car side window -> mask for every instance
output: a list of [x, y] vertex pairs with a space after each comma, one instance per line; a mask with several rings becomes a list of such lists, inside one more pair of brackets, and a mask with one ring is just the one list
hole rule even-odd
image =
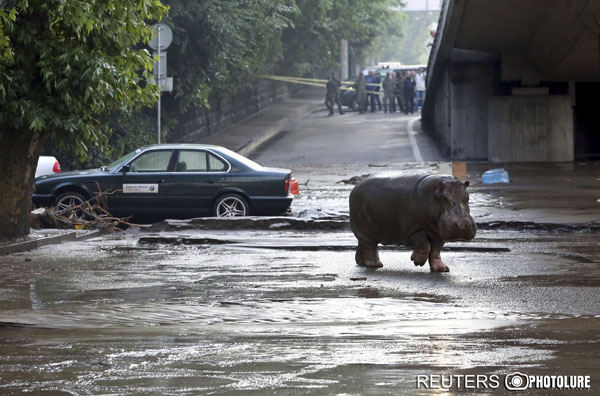
[[160, 151], [154, 151], [148, 152], [143, 154], [133, 161], [130, 165], [130, 172], [144, 173], [145, 172], [167, 172], [172, 152], [171, 150], [162, 150]]
[[208, 172], [207, 161], [207, 153], [204, 151], [180, 151], [179, 156], [179, 160], [176, 166], [175, 172]]
[[209, 171], [212, 172], [223, 172], [227, 171], [228, 165], [220, 159], [215, 156], [211, 154], [208, 154], [209, 167]]

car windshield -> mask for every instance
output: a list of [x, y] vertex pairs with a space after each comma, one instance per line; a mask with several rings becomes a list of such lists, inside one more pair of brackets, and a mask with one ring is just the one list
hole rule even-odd
[[104, 168], [107, 171], [112, 171], [120, 165], [125, 162], [132, 158], [138, 154], [142, 151], [141, 149], [137, 149], [134, 151], [129, 153], [113, 162]]
[[259, 170], [263, 169], [263, 166], [237, 153], [228, 149], [224, 148], [220, 148], [217, 152], [221, 152], [227, 156], [246, 166], [251, 169], [255, 170]]

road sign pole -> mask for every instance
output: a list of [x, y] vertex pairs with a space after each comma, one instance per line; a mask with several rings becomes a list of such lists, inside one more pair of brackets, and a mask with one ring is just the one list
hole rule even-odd
[[161, 92], [160, 85], [161, 81], [160, 58], [161, 43], [160, 38], [160, 33], [161, 29], [160, 26], [157, 29], [157, 48], [158, 54], [157, 71], [157, 75], [156, 77], [158, 90], [159, 94], [157, 104], [157, 122], [158, 140], [158, 144], [161, 144]]
[[[167, 75], [166, 54], [166, 50], [169, 46], [173, 38], [173, 34], [171, 29], [167, 24], [158, 23], [152, 26], [156, 33], [156, 41], [153, 39], [148, 43], [151, 48], [156, 51], [158, 59], [156, 67], [156, 72], [155, 79], [158, 89], [159, 94], [157, 102], [157, 124], [158, 144], [161, 144], [161, 93], [163, 90], [172, 91], [172, 79], [163, 79], [162, 74]], [[164, 60], [165, 64], [164, 70], [161, 70], [161, 50], [165, 50]]]

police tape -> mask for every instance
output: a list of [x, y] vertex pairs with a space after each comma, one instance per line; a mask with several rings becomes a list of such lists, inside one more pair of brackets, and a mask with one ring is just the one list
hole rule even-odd
[[326, 79], [322, 82], [316, 82], [319, 80], [313, 79], [312, 80], [314, 81], [308, 81], [308, 79], [301, 79], [292, 77], [274, 76], [260, 76], [261, 78], [284, 82], [300, 84], [315, 86], [321, 87], [325, 87], [326, 85]]
[[[328, 81], [327, 79], [315, 79], [299, 77], [288, 76], [262, 75], [261, 74], [261, 78], [284, 82], [300, 84], [322, 87], [325, 88]], [[342, 84], [352, 85], [347, 87], [342, 86], [338, 89], [345, 90], [354, 90], [356, 89], [352, 86], [356, 83], [353, 81], [341, 81], [341, 85]], [[381, 83], [365, 83], [366, 86], [372, 86], [381, 87]], [[372, 93], [381, 93], [379, 92], [369, 92]]]
[[[259, 76], [262, 78], [278, 80], [285, 81], [290, 81], [301, 83], [313, 83], [311, 82], [327, 84], [328, 80], [326, 79], [319, 79], [309, 78], [290, 76], [285, 76], [265, 75]], [[354, 81], [341, 81], [342, 84], [354, 84]]]

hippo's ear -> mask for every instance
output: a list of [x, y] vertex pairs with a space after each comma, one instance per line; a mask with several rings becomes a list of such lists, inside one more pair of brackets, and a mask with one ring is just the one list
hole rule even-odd
[[470, 183], [468, 180], [464, 182], [464, 185], [466, 189], [470, 184]]

